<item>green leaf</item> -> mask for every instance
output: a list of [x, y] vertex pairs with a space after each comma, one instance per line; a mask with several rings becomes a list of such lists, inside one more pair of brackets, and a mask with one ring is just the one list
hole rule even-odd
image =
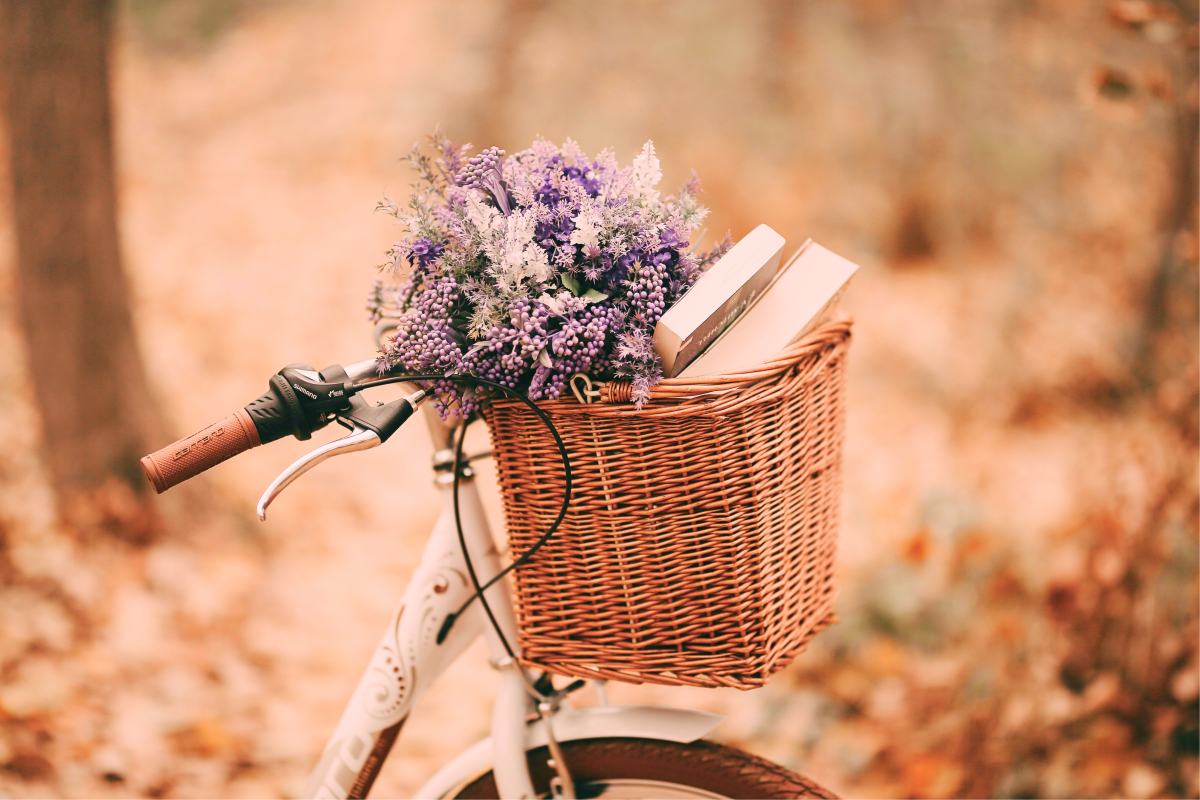
[[590, 303], [597, 303], [608, 299], [609, 295], [601, 292], [593, 288], [591, 288], [581, 296], [584, 300]]
[[570, 275], [565, 273], [560, 276], [562, 284], [576, 296], [580, 296], [581, 291], [581, 287], [577, 279]]

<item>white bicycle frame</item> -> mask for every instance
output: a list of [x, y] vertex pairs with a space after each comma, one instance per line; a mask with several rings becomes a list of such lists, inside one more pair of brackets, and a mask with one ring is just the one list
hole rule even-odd
[[[526, 750], [559, 742], [599, 737], [636, 737], [691, 743], [711, 731], [724, 718], [699, 711], [645, 706], [598, 706], [583, 708], [535, 703], [529, 687], [533, 678], [510, 657], [478, 602], [472, 603], [457, 620], [441, 645], [436, 640], [446, 616], [458, 610], [473, 592], [453, 518], [453, 457], [445, 428], [430, 406], [424, 410], [434, 439], [436, 464], [449, 465], [434, 478], [445, 505], [406, 591], [320, 759], [307, 786], [305, 798], [365, 797], [416, 701], [481, 633], [486, 639], [492, 665], [504, 675], [493, 709], [491, 735], [444, 765], [416, 794], [421, 798], [444, 798], [492, 769], [501, 798], [536, 798], [527, 766]], [[460, 471], [459, 508], [465, 542], [481, 585], [501, 571], [501, 563], [470, 468]], [[505, 581], [499, 581], [484, 594], [506, 641], [516, 649], [518, 638], [514, 610]]]

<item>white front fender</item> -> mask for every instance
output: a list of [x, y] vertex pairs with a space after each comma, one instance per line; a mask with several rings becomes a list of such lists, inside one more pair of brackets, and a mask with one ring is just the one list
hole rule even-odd
[[[646, 706], [595, 706], [579, 709], [563, 709], [553, 717], [553, 729], [556, 740], [562, 742], [582, 739], [625, 737], [655, 739], [685, 743], [695, 741], [713, 730], [725, 718], [719, 715], [691, 710]], [[492, 769], [492, 743], [489, 737], [477, 743], [440, 769], [416, 794], [415, 798], [442, 798]], [[533, 749], [547, 744], [544, 723], [538, 721], [529, 724], [526, 730], [526, 749]]]

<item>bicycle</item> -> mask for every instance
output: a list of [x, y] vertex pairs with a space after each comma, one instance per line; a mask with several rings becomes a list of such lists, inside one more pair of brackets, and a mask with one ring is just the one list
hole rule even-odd
[[[420, 798], [831, 798], [837, 796], [809, 779], [756, 756], [704, 739], [723, 719], [718, 715], [680, 708], [608, 705], [603, 681], [592, 681], [600, 704], [574, 708], [569, 697], [588, 682], [579, 679], [557, 689], [548, 673], [537, 674], [517, 662], [517, 620], [503, 576], [535, 554], [536, 546], [503, 568], [469, 465], [490, 453], [463, 454], [467, 421], [453, 427], [444, 423], [415, 382], [441, 377], [378, 374], [375, 359], [317, 370], [305, 364], [291, 364], [270, 378], [270, 391], [235, 413], [142, 459], [147, 476], [159, 493], [250, 448], [291, 435], [304, 440], [333, 421], [350, 430], [346, 436], [319, 447], [291, 464], [269, 485], [256, 506], [260, 520], [283, 489], [318, 464], [336, 456], [380, 446], [421, 407], [434, 445], [433, 478], [445, 504], [410, 582], [311, 777], [305, 798], [365, 798], [417, 700], [479, 635], [485, 636], [492, 666], [503, 674], [492, 714], [492, 735], [450, 760], [417, 791]], [[408, 384], [409, 395], [385, 404], [368, 404], [362, 392], [392, 382]], [[558, 444], [568, 479], [559, 520], [570, 503], [569, 458], [552, 422], [533, 402], [511, 392], [538, 415]], [[540, 541], [553, 534], [557, 521]]]

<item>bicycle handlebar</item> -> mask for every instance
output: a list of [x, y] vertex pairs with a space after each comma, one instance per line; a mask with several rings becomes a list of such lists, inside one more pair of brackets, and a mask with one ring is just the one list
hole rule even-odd
[[360, 389], [391, 380], [376, 373], [375, 360], [371, 359], [342, 367], [337, 364], [319, 371], [306, 364], [291, 364], [270, 378], [268, 391], [248, 405], [216, 423], [142, 458], [142, 468], [158, 494], [244, 451], [291, 435], [305, 441], [337, 416], [377, 433], [383, 441], [411, 414], [412, 408], [398, 401], [374, 408], [355, 395]]

